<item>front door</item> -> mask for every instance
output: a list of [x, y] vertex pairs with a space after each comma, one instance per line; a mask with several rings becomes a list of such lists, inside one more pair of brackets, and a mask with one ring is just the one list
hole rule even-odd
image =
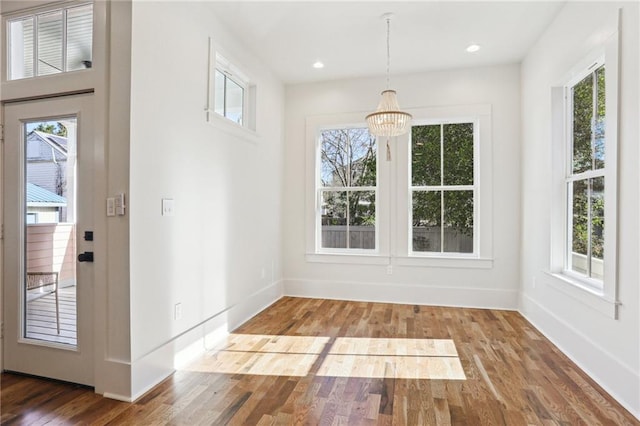
[[4, 289], [3, 306], [5, 328], [4, 351], [4, 370], [13, 371], [93, 386], [93, 320], [92, 311], [93, 291], [92, 242], [93, 216], [93, 94], [85, 94], [4, 104], [5, 135], [3, 163], [4, 203]]

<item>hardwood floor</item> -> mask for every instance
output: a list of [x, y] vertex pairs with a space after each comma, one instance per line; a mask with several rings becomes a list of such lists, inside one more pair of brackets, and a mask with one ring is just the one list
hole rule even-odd
[[375, 425], [640, 425], [637, 421], [516, 312], [308, 299], [285, 297], [239, 328], [218, 348], [172, 376], [132, 405], [96, 396], [91, 389], [5, 373], [1, 378], [1, 424], [130, 424], [134, 425], [169, 424], [192, 425], [201, 424], [266, 425], [276, 424]]

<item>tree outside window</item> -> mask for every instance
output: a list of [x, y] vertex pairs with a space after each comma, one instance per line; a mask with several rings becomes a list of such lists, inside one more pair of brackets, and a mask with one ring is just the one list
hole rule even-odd
[[377, 178], [377, 147], [375, 137], [370, 134], [366, 128], [340, 128], [320, 131], [320, 171], [319, 188], [321, 239], [321, 248], [350, 249], [363, 249], [372, 250], [376, 248], [376, 200]]
[[474, 199], [475, 195], [474, 176], [474, 123], [450, 123], [413, 126], [411, 134], [411, 158], [412, 231], [411, 246], [413, 252], [437, 253], [472, 253], [474, 249]]
[[602, 65], [573, 86], [570, 92], [571, 104], [571, 157], [570, 172], [567, 178], [567, 192], [569, 196], [569, 229], [567, 245], [567, 270], [601, 281], [604, 273], [604, 227], [605, 223], [604, 212], [605, 186], [605, 140], [606, 120], [605, 101], [605, 69]]

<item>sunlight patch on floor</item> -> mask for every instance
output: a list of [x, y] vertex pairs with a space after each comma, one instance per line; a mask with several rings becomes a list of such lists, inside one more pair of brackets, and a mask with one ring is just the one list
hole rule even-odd
[[305, 376], [309, 374], [322, 353], [326, 353], [322, 363], [314, 374], [318, 376], [378, 378], [456, 380], [467, 380], [454, 343], [451, 339], [403, 339], [338, 337], [333, 343], [329, 337], [230, 334], [217, 349], [186, 368], [186, 370], [212, 373], [281, 376]]

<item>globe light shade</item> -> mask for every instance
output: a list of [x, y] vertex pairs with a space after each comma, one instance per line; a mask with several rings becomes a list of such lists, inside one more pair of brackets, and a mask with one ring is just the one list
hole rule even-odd
[[397, 99], [395, 90], [386, 90], [381, 93], [382, 97], [376, 111], [366, 116], [366, 120], [371, 134], [377, 136], [385, 136], [390, 137], [404, 134], [408, 131], [410, 122], [412, 118], [411, 114], [401, 111]]

